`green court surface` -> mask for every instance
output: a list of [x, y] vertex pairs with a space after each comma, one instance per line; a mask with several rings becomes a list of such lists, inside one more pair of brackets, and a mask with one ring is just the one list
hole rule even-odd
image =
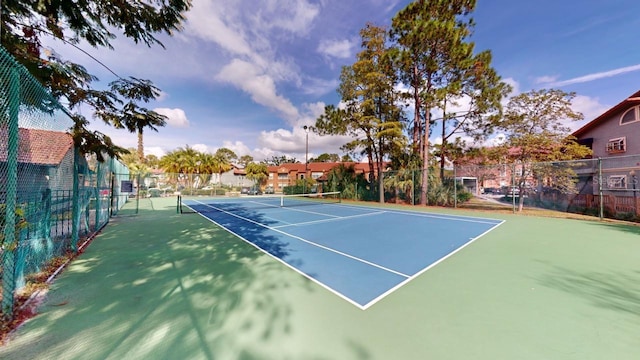
[[[367, 309], [363, 311], [201, 217], [176, 214], [175, 198], [154, 198], [141, 201], [139, 215], [116, 218], [56, 280], [39, 309], [39, 315], [24, 324], [0, 350], [0, 359], [439, 359], [639, 359], [640, 353], [640, 227], [602, 222], [481, 213], [482, 217], [506, 219], [505, 223]], [[478, 213], [429, 209], [467, 215]]]

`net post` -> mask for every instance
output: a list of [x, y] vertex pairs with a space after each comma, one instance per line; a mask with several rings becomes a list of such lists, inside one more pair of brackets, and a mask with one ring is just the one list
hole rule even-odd
[[284, 207], [284, 195], [283, 195], [281, 196], [280, 197], [280, 207]]
[[177, 195], [176, 212], [176, 213], [180, 214], [181, 212], [181, 195]]

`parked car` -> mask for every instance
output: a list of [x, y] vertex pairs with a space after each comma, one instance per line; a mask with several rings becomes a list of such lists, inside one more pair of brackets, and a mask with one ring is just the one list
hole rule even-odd
[[489, 187], [483, 189], [482, 193], [487, 194], [499, 194], [500, 192], [501, 191], [497, 188]]
[[240, 193], [243, 194], [248, 194], [250, 190], [250, 187], [242, 187]]
[[267, 186], [264, 191], [265, 194], [274, 194], [274, 188], [271, 186]]
[[260, 188], [256, 186], [252, 187], [251, 187], [248, 192], [249, 195], [262, 195], [262, 192]]

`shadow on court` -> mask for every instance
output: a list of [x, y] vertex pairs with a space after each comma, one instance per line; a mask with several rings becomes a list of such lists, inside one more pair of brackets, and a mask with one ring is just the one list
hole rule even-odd
[[[152, 198], [135, 216], [117, 217], [56, 280], [39, 310], [39, 315], [23, 325], [6, 345], [0, 347], [0, 359], [195, 359], [269, 360], [274, 359], [326, 360], [423, 359], [481, 360], [510, 359], [537, 360], [613, 359], [636, 360], [640, 341], [640, 272], [637, 265], [640, 248], [636, 228], [604, 223], [507, 215], [505, 224], [419, 277], [364, 312], [200, 216], [177, 215], [175, 198]], [[263, 236], [262, 241], [269, 241], [269, 233], [254, 225], [244, 230]], [[275, 243], [272, 252], [288, 251]]]
[[540, 279], [540, 283], [545, 286], [569, 293], [591, 303], [596, 306], [623, 313], [627, 316], [634, 316], [636, 320], [640, 319], [640, 271], [620, 272], [622, 271], [600, 272], [579, 272], [570, 269], [554, 266], [548, 275]]
[[[175, 208], [163, 206], [161, 201], [150, 202], [155, 208], [140, 208], [140, 216], [115, 219], [81, 256], [72, 263], [54, 284], [40, 310], [41, 314], [25, 325], [8, 345], [0, 349], [0, 357], [4, 359], [63, 359], [67, 358], [100, 359], [150, 358], [159, 359], [183, 359], [254, 358], [274, 341], [293, 331], [289, 320], [291, 309], [287, 289], [294, 287], [305, 292], [314, 292], [307, 280], [269, 259], [257, 250], [198, 216], [175, 215]], [[274, 239], [254, 232], [250, 235], [266, 243]], [[275, 241], [269, 250], [277, 253], [285, 251]], [[259, 232], [260, 227], [249, 227], [246, 231]]]

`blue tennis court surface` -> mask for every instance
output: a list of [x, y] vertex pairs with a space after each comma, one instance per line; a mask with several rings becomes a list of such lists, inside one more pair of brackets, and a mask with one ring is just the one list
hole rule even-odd
[[248, 199], [212, 201], [196, 200], [184, 200], [185, 204], [211, 221], [272, 256], [358, 307], [366, 309], [393, 291], [468, 244], [501, 224], [502, 220], [467, 217], [338, 204], [313, 204], [297, 207], [282, 207], [278, 204], [270, 203], [270, 199], [257, 196]]

